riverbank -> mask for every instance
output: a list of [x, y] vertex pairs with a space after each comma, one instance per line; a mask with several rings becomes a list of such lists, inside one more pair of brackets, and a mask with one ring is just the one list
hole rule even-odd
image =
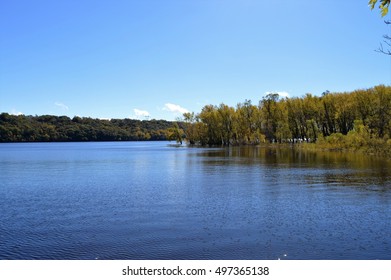
[[387, 157], [391, 157], [391, 139], [384, 139], [376, 138], [370, 139], [365, 143], [359, 141], [355, 141], [348, 135], [337, 134], [324, 138], [318, 139], [316, 143], [302, 143], [298, 145], [299, 148], [308, 151], [331, 151], [350, 152], [371, 155]]

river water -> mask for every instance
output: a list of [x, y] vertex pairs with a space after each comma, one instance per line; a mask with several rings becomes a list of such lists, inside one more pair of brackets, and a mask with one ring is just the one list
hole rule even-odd
[[265, 147], [199, 148], [172, 145], [168, 142], [106, 142], [102, 143], [42, 143], [0, 144], [0, 259], [272, 259], [391, 259], [391, 163], [388, 159], [352, 154], [303, 152], [291, 148]]

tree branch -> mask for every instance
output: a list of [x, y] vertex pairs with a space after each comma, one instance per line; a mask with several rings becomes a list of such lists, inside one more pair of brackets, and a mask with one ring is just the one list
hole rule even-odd
[[[376, 50], [375, 51], [383, 54], [390, 55], [391, 57], [391, 49], [384, 50], [382, 42], [381, 44], [380, 42], [380, 47]], [[383, 37], [385, 40], [383, 42], [390, 47], [391, 47], [391, 36], [389, 35], [384, 35]], [[384, 21], [387, 25], [391, 24], [391, 21], [386, 20]]]

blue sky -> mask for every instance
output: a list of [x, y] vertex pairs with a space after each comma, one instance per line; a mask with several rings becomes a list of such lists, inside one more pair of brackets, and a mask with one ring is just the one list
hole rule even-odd
[[290, 97], [301, 96], [307, 93], [318, 95], [327, 90], [333, 92], [367, 88], [380, 84], [391, 85], [391, 57], [376, 52], [383, 35], [391, 32], [378, 11], [370, 11], [366, 0], [236, 0], [125, 0], [107, 1], [89, 0], [45, 1], [1, 0], [0, 8], [0, 112], [30, 115], [50, 114], [99, 118], [144, 118], [173, 120], [187, 110], [199, 113], [204, 105], [224, 103], [233, 106], [249, 98], [255, 105], [269, 91], [288, 93]]

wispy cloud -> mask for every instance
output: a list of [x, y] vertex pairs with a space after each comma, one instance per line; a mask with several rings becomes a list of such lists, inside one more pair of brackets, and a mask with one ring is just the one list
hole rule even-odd
[[163, 109], [163, 110], [175, 113], [179, 113], [181, 114], [189, 112], [188, 110], [178, 105], [170, 103], [166, 103]]
[[150, 116], [149, 112], [145, 110], [135, 109], [133, 110], [136, 117], [148, 117]]
[[285, 91], [267, 91], [269, 92], [265, 92], [264, 96], [265, 96], [269, 94], [278, 94], [280, 97], [285, 98], [289, 98], [289, 93]]
[[60, 102], [55, 102], [54, 105], [62, 109], [63, 110], [68, 111], [69, 109], [70, 108], [66, 105]]

